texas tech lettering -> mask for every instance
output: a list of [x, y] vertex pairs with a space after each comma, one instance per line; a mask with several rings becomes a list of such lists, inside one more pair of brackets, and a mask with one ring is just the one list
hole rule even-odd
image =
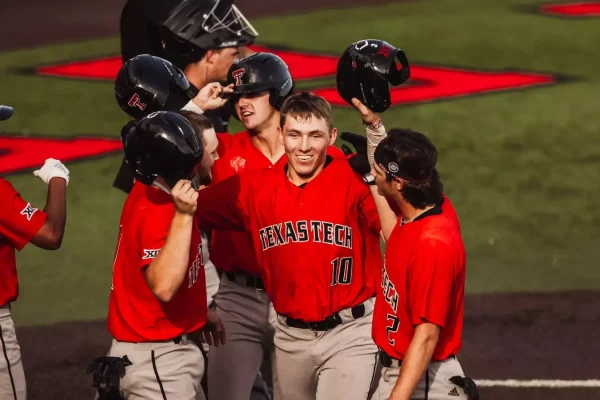
[[344, 225], [321, 221], [308, 221], [307, 220], [294, 222], [289, 221], [264, 227], [259, 230], [259, 235], [263, 251], [267, 250], [273, 247], [284, 245], [291, 243], [313, 242], [329, 244], [345, 248], [352, 249], [352, 228]]
[[381, 284], [383, 291], [384, 297], [386, 301], [392, 308], [395, 314], [397, 312], [398, 302], [399, 298], [394, 285], [389, 278], [386, 270], [385, 261], [384, 263], [383, 270], [383, 274]]

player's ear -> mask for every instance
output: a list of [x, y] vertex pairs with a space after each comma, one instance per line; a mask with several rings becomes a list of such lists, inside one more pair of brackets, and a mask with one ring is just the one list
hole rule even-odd
[[404, 185], [404, 181], [402, 181], [394, 179], [393, 181], [395, 186], [396, 190], [400, 192], [402, 189]]
[[337, 128], [333, 128], [330, 133], [330, 138], [329, 145], [334, 145], [335, 142], [337, 137]]
[[218, 56], [218, 54], [216, 51], [212, 50], [208, 50], [205, 56], [205, 57], [207, 64], [213, 64], [216, 60]]
[[277, 126], [277, 132], [280, 143], [283, 144], [283, 135], [282, 128], [279, 126]]

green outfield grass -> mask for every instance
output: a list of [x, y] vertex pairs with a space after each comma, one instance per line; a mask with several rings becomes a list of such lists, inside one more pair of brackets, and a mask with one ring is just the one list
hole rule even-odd
[[[599, 257], [600, 194], [597, 182], [600, 154], [598, 102], [600, 98], [599, 58], [600, 25], [597, 19], [570, 20], [520, 13], [514, 7], [527, 1], [428, 1], [373, 8], [348, 9], [254, 21], [262, 43], [284, 44], [302, 49], [338, 54], [350, 43], [365, 38], [382, 38], [404, 49], [413, 64], [445, 64], [477, 69], [513, 68], [568, 75], [575, 80], [552, 87], [502, 93], [391, 109], [382, 116], [387, 127], [410, 127], [429, 135], [440, 150], [439, 166], [447, 191], [459, 211], [468, 255], [468, 292], [519, 291], [551, 291], [600, 288]], [[29, 246], [18, 257], [22, 296], [15, 306], [15, 319], [22, 325], [105, 317], [118, 220], [125, 195], [110, 187], [122, 157], [114, 156], [69, 165], [71, 176], [67, 232], [61, 250], [48, 253]], [[115, 38], [0, 54], [0, 102], [15, 106], [15, 117], [1, 126], [4, 132], [60, 136], [85, 135], [115, 136], [127, 118], [115, 104], [112, 84], [23, 75], [14, 71], [35, 65], [118, 54], [119, 44]], [[7, 177], [24, 196], [40, 206], [44, 203], [45, 185], [29, 172]], [[353, 110], [335, 109], [338, 129], [359, 131], [363, 128]], [[235, 120], [232, 129], [240, 128]]]

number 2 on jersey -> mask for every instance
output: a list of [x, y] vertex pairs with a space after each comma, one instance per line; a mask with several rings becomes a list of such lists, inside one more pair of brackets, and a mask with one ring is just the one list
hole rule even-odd
[[399, 320], [396, 316], [391, 314], [387, 314], [387, 321], [391, 321], [391, 325], [388, 325], [386, 328], [387, 333], [388, 341], [392, 347], [395, 343], [395, 340], [391, 338], [392, 334], [397, 332], [399, 328], [400, 321]]
[[352, 277], [353, 257], [345, 257], [339, 258], [339, 257], [330, 262], [333, 266], [332, 270], [332, 280], [331, 287], [339, 284], [346, 285], [351, 283]]

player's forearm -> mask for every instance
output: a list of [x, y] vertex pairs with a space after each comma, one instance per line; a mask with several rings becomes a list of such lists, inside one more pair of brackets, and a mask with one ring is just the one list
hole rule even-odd
[[397, 216], [390, 207], [386, 199], [377, 192], [377, 186], [371, 185], [369, 187], [375, 203], [381, 226], [381, 233], [384, 240], [386, 243], [389, 238], [397, 222]]
[[66, 222], [66, 180], [57, 177], [51, 179], [48, 184], [48, 189], [47, 198], [44, 210], [47, 214], [47, 219], [37, 235], [33, 238], [31, 242], [38, 247], [49, 250], [54, 250], [60, 248], [64, 234]]
[[169, 302], [173, 297], [179, 288], [185, 278], [189, 261], [190, 248], [193, 222], [193, 216], [189, 215], [176, 213], [172, 221], [168, 235], [164, 245], [156, 258], [152, 260], [146, 271], [146, 279], [155, 297], [164, 302]]
[[413, 392], [427, 369], [439, 338], [439, 329], [435, 325], [426, 323], [418, 326], [404, 358], [398, 379], [389, 400], [409, 400]]

